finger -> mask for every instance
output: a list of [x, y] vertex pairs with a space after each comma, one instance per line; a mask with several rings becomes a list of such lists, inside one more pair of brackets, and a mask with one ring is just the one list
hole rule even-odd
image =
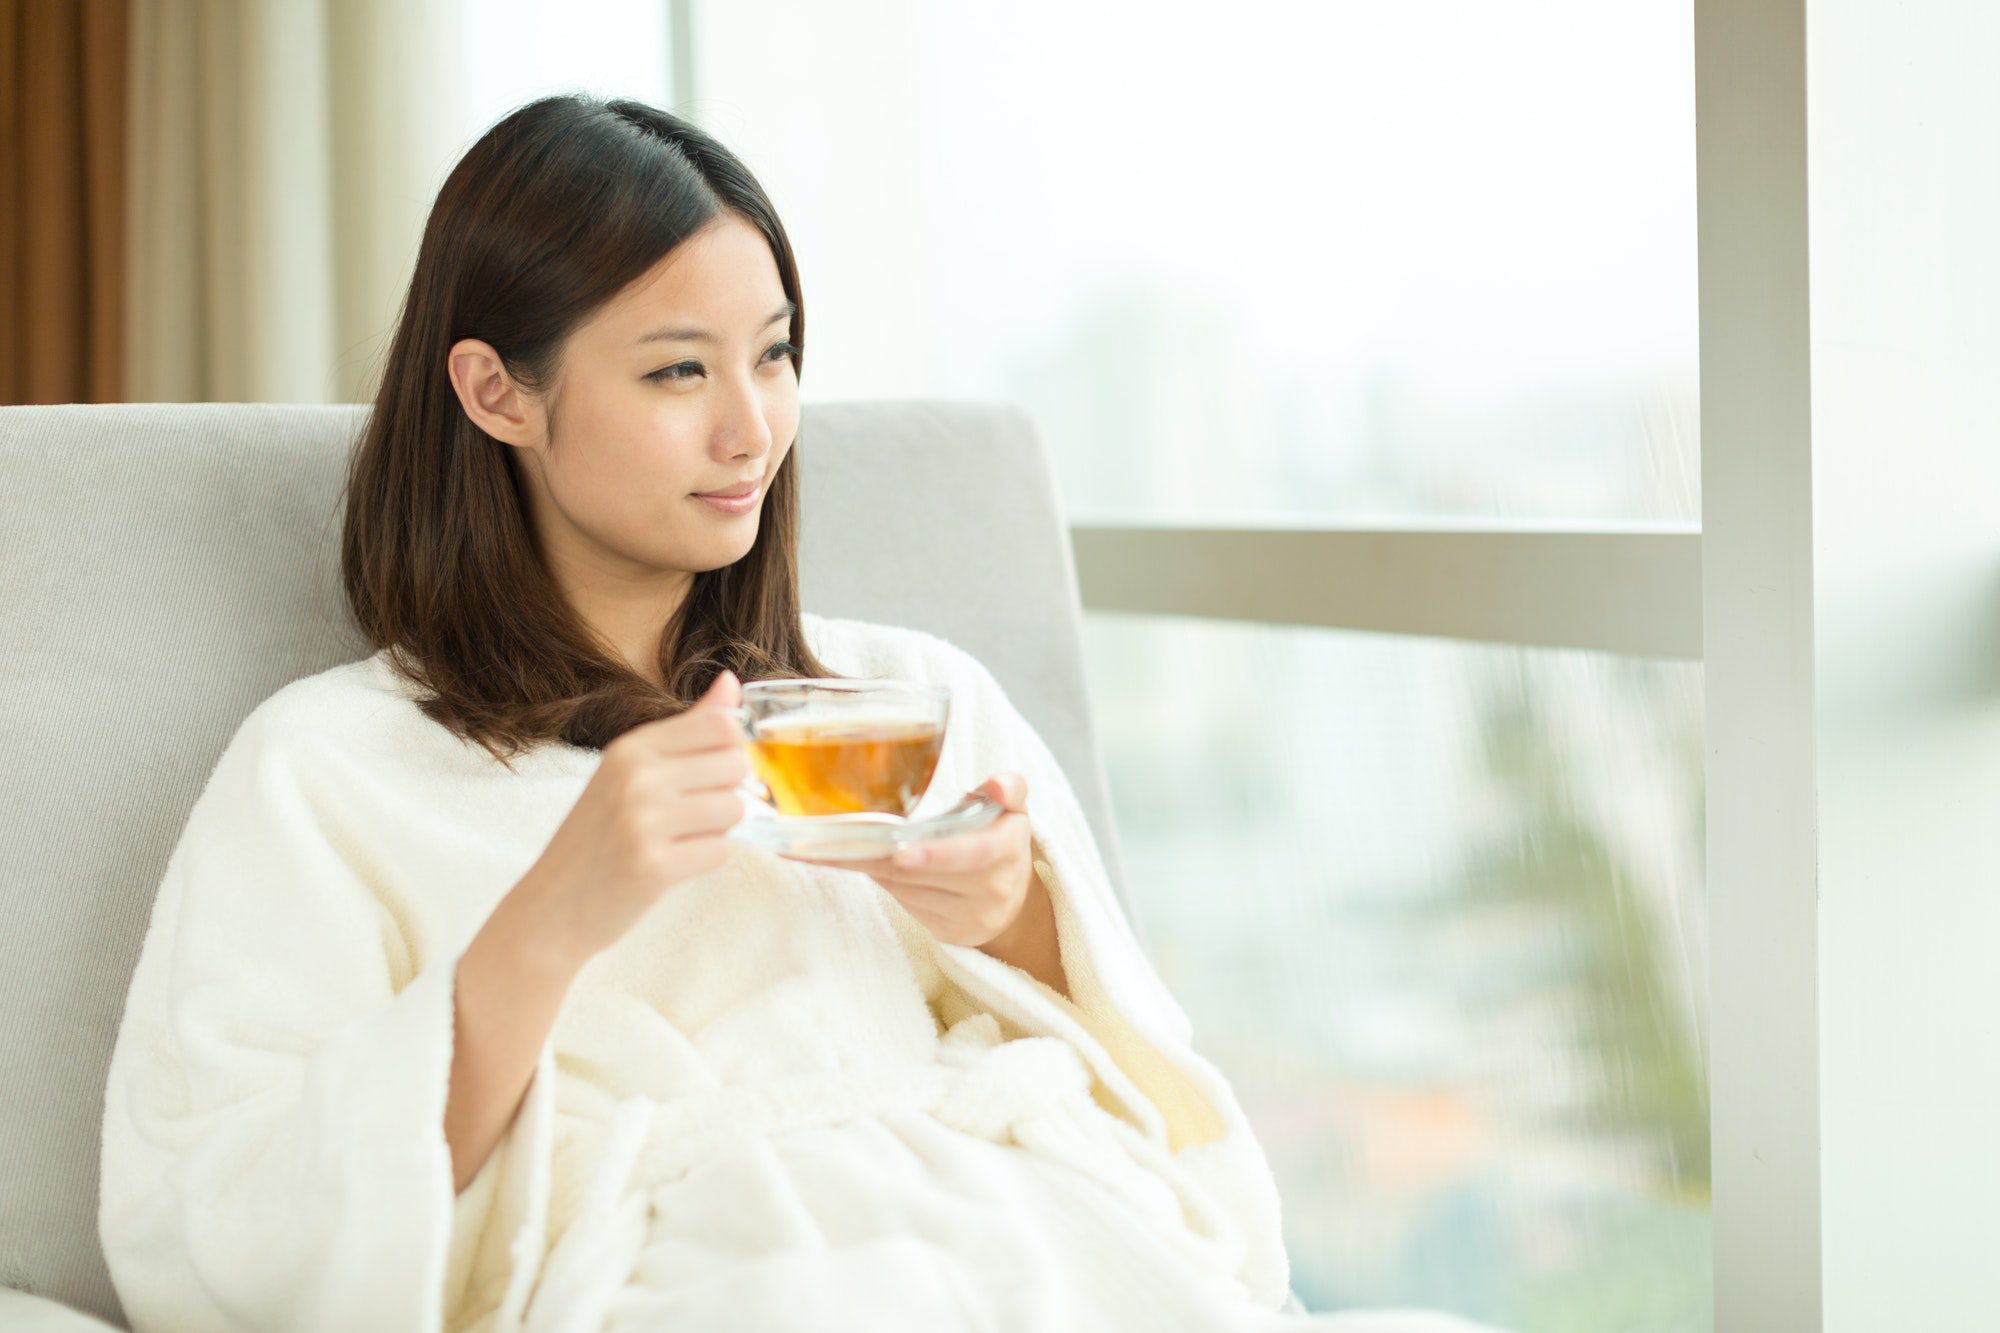
[[961, 895], [948, 889], [900, 880], [878, 880], [878, 884], [914, 913], [926, 912], [948, 920], [962, 908]]
[[626, 733], [655, 753], [672, 753], [747, 746], [748, 737], [743, 716], [743, 685], [734, 673], [724, 668], [711, 682], [709, 686], [680, 712], [642, 724]]
[[1023, 821], [1026, 816], [1010, 813], [1003, 816], [988, 829], [968, 834], [907, 845], [892, 856], [891, 863], [897, 873], [956, 874], [984, 869], [998, 860], [1018, 830], [1010, 821]]
[[997, 773], [974, 790], [986, 793], [1001, 803], [1006, 810], [1024, 812], [1026, 808], [1027, 783], [1024, 775], [1012, 770]]
[[754, 775], [748, 756], [740, 748], [726, 748], [680, 755], [676, 760], [676, 783], [681, 791], [692, 792], [733, 788], [743, 779]]
[[675, 840], [709, 835], [727, 830], [743, 817], [741, 797], [730, 791], [702, 791], [684, 794], [683, 798], [663, 808], [660, 816], [662, 828]]
[[683, 712], [634, 727], [613, 742], [642, 746], [650, 753], [664, 755], [745, 747], [747, 743], [736, 714], [728, 707], [698, 705]]

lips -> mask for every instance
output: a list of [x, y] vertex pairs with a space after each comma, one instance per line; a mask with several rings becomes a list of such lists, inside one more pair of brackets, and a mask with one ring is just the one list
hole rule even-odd
[[727, 490], [714, 491], [695, 494], [710, 498], [723, 499], [739, 499], [749, 495], [757, 490], [758, 482], [752, 481]]

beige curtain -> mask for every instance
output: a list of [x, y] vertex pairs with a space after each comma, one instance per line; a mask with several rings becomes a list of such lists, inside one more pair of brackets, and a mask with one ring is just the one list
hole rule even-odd
[[120, 402], [124, 164], [127, 0], [0, 0], [0, 241], [0, 403]]
[[131, 0], [126, 398], [132, 401], [351, 402], [371, 399], [429, 204], [464, 139], [459, 0]]

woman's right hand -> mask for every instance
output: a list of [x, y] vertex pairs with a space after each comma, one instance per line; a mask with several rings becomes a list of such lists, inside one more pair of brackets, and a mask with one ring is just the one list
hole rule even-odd
[[683, 713], [635, 726], [606, 745], [596, 770], [543, 853], [512, 893], [523, 895], [542, 942], [564, 964], [577, 968], [614, 944], [674, 885], [725, 864], [731, 852], [725, 832], [745, 815], [743, 799], [735, 787], [753, 772], [733, 709], [742, 698], [741, 682], [726, 669], [700, 698]]

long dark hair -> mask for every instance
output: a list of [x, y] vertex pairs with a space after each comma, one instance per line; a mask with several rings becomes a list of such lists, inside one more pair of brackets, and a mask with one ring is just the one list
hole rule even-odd
[[468, 336], [491, 344], [514, 379], [533, 393], [554, 386], [565, 341], [573, 329], [696, 232], [730, 212], [766, 236], [793, 311], [789, 334], [795, 373], [803, 364], [804, 309], [793, 251], [766, 193], [739, 159], [690, 122], [638, 101], [565, 94], [518, 107], [486, 131], [450, 171], [431, 210], [369, 420], [355, 448], [347, 477], [341, 563], [345, 595], [366, 640], [430, 696], [419, 703], [427, 715], [506, 762], [512, 755], [550, 737], [595, 749], [640, 723], [683, 711], [728, 667], [741, 679], [835, 675], [812, 656], [801, 626], [797, 572], [798, 468], [789, 453], [772, 479], [751, 550], [731, 566], [695, 573], [689, 593], [663, 630], [658, 661], [664, 692], [606, 649], [571, 607], [538, 554], [514, 449], [487, 435], [466, 415], [447, 374], [448, 349]]

